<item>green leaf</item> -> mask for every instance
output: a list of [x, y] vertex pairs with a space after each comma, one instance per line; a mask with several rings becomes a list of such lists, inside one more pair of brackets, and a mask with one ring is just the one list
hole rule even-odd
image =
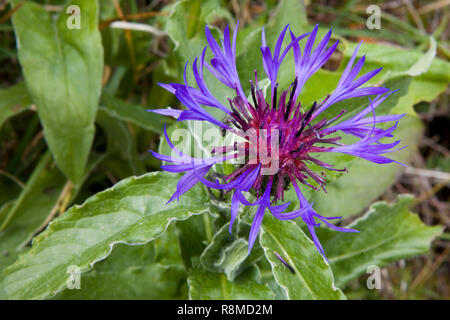
[[[125, 171], [125, 177], [132, 175], [137, 175], [145, 172], [138, 153], [136, 143], [127, 125], [122, 121], [111, 116], [104, 108], [100, 108], [97, 114], [97, 122], [105, 131], [107, 135], [107, 145], [108, 153], [113, 160], [114, 164], [118, 163], [118, 160], [124, 160], [127, 165], [123, 165], [121, 161], [120, 170], [122, 173], [128, 166], [132, 171]], [[118, 176], [123, 176], [123, 174]]]
[[120, 244], [115, 247], [108, 258], [94, 265], [94, 269], [81, 275], [80, 282], [80, 289], [66, 289], [54, 299], [174, 299], [187, 297], [186, 282], [187, 274], [181, 262], [175, 231], [172, 224], [162, 236], [148, 244], [136, 246], [131, 246]]
[[[1, 221], [4, 229], [0, 234], [0, 270], [1, 270], [15, 261], [19, 252], [23, 251], [25, 243], [41, 224], [50, 213], [57, 200], [66, 181], [66, 179], [55, 165], [51, 163], [51, 155], [47, 152], [41, 159], [18, 198], [8, 203], [8, 208], [4, 207], [5, 213], [5, 218]], [[6, 225], [5, 221], [10, 223]]]
[[31, 103], [29, 95], [24, 83], [19, 83], [15, 85], [6, 89], [0, 90], [0, 128], [5, 121], [9, 118], [25, 110]]
[[[97, 28], [98, 22], [98, 1], [86, 0], [74, 0], [70, 3], [80, 7], [80, 29], [69, 29], [66, 24], [69, 17], [64, 7], [55, 22], [52, 17], [44, 8], [33, 2], [26, 2], [13, 16], [13, 22], [18, 44], [19, 60], [22, 67], [27, 87], [32, 99], [36, 106], [44, 128], [44, 135], [56, 162], [63, 172], [68, 177], [77, 185], [82, 179], [93, 139], [95, 129], [94, 124], [101, 88], [101, 83], [103, 68], [103, 51], [100, 34]], [[20, 1], [14, 1], [15, 5]]]
[[32, 248], [25, 254], [20, 256], [17, 262], [6, 269], [0, 281], [0, 297], [12, 299], [29, 299], [48, 298], [64, 288], [67, 278], [67, 267], [74, 265], [78, 266], [83, 273], [96, 263], [109, 255], [113, 246], [118, 243], [139, 244], [145, 243], [159, 237], [167, 228], [172, 221], [185, 219], [194, 214], [200, 214], [208, 211], [207, 196], [201, 189], [195, 188], [182, 196], [180, 201], [166, 205], [174, 190], [179, 178], [175, 175], [156, 172], [137, 177], [131, 177], [120, 182], [111, 188], [92, 196], [82, 206], [74, 206], [61, 216], [53, 221], [46, 230], [34, 239]]
[[201, 256], [201, 263], [209, 271], [214, 272], [225, 273], [228, 280], [232, 281], [241, 274], [241, 273], [261, 259], [263, 254], [261, 249], [259, 246], [255, 245], [250, 255], [248, 255], [248, 235], [251, 227], [238, 219], [234, 223], [234, 230], [230, 234], [229, 229], [230, 223], [224, 224], [220, 230], [215, 234], [207, 248], [204, 251]]
[[[269, 40], [268, 44], [274, 45], [279, 35], [284, 27], [289, 23], [289, 26], [296, 36], [311, 31], [307, 29], [312, 29], [312, 26], [309, 26], [305, 9], [303, 1], [295, 0], [284, 0], [279, 3], [276, 9], [275, 13], [270, 20], [267, 27], [268, 31], [266, 35], [268, 40]], [[290, 42], [289, 34], [286, 35]]]
[[444, 230], [441, 226], [427, 227], [420, 219], [418, 215], [411, 212], [409, 208], [413, 205], [415, 199], [410, 195], [398, 197], [396, 204], [390, 205], [385, 202], [378, 202], [373, 204], [365, 215], [348, 226], [361, 232], [351, 234], [339, 232], [324, 228], [320, 228], [319, 235], [336, 278], [337, 285], [341, 286], [353, 278], [365, 272], [368, 266], [375, 265], [382, 267], [393, 261], [427, 253], [429, 249], [431, 241]]
[[273, 299], [273, 293], [268, 287], [260, 283], [260, 273], [256, 266], [254, 266], [246, 271], [233, 282], [229, 281], [224, 274], [214, 273], [208, 271], [204, 269], [191, 269], [188, 279], [189, 293], [189, 298], [197, 300], [260, 300]]
[[[0, 234], [0, 265], [0, 273], [7, 266], [15, 261], [19, 253], [26, 251], [33, 237], [45, 227], [44, 222], [51, 214], [57, 215], [58, 211], [61, 207], [63, 202], [68, 205], [77, 195], [80, 188], [72, 185], [65, 177], [52, 160], [51, 155], [48, 151], [41, 158], [27, 182], [25, 186], [17, 197], [6, 204], [0, 209], [0, 220], [3, 231]], [[87, 175], [103, 160], [103, 155], [94, 154], [89, 161]]]
[[[249, 80], [254, 78], [254, 72], [256, 69], [261, 85], [261, 81], [266, 75], [263, 68], [262, 55], [260, 50], [262, 26], [258, 27], [253, 23], [238, 32], [237, 47], [237, 65], [238, 73], [241, 78], [241, 85], [246, 92], [250, 93], [250, 85]], [[266, 40], [268, 45], [273, 48], [283, 28], [288, 24], [293, 32], [298, 36], [309, 31], [313, 28], [308, 25], [305, 8], [303, 2], [299, 0], [284, 0], [279, 2], [275, 9], [271, 9], [271, 17], [264, 26], [266, 35]], [[280, 86], [283, 90], [294, 80], [293, 71], [292, 76], [288, 76], [281, 70], [278, 79]], [[282, 65], [282, 69], [292, 71], [293, 59], [289, 53]], [[290, 40], [289, 30], [285, 37], [285, 46]]]
[[146, 111], [143, 106], [137, 105], [131, 105], [124, 102], [114, 97], [107, 94], [103, 94], [102, 99], [102, 103], [106, 106], [100, 108], [111, 116], [119, 120], [128, 121], [141, 127], [147, 130], [154, 132], [158, 134], [162, 134], [165, 121], [166, 122], [170, 122], [170, 119], [154, 113]]
[[[288, 299], [346, 299], [341, 290], [334, 286], [333, 274], [329, 265], [318, 251], [313, 243], [297, 225], [292, 221], [284, 221], [278, 220], [268, 214], [264, 218], [261, 229], [260, 240], [261, 245], [269, 262], [270, 262], [275, 279], [284, 291]], [[275, 254], [276, 251], [294, 270], [294, 274], [281, 262]]]

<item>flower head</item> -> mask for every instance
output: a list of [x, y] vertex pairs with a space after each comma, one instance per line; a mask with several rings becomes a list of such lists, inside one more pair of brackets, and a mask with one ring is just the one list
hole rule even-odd
[[[315, 233], [315, 228], [322, 223], [333, 229], [345, 232], [357, 232], [357, 230], [338, 227], [328, 221], [339, 217], [325, 217], [318, 214], [302, 193], [300, 185], [310, 188], [325, 190], [326, 179], [310, 168], [312, 163], [327, 170], [345, 171], [345, 168], [337, 168], [318, 159], [319, 154], [328, 152], [349, 154], [379, 164], [397, 162], [386, 157], [385, 153], [393, 152], [400, 141], [384, 144], [380, 140], [385, 137], [391, 137], [401, 115], [376, 116], [374, 111], [392, 92], [382, 87], [362, 87], [382, 69], [377, 69], [358, 77], [365, 60], [364, 56], [356, 61], [358, 45], [347, 65], [336, 88], [323, 101], [315, 102], [310, 106], [301, 106], [301, 91], [308, 79], [325, 64], [337, 47], [338, 41], [328, 47], [331, 36], [331, 29], [313, 50], [318, 26], [309, 33], [296, 37], [290, 29], [290, 42], [282, 51], [282, 46], [289, 26], [283, 29], [273, 51], [266, 44], [265, 33], [263, 28], [261, 50], [264, 69], [270, 84], [270, 93], [267, 98], [259, 86], [256, 71], [254, 80], [250, 80], [251, 90], [246, 94], [242, 87], [236, 66], [236, 47], [237, 25], [231, 41], [228, 25], [219, 46], [207, 26], [205, 30], [206, 38], [213, 57], [209, 62], [205, 62], [206, 46], [199, 58], [194, 59], [192, 67], [196, 88], [186, 82], [187, 63], [185, 70], [185, 84], [159, 84], [173, 93], [187, 110], [162, 109], [150, 111], [175, 117], [179, 121], [189, 120], [206, 121], [242, 139], [230, 145], [216, 147], [212, 150], [213, 156], [208, 158], [194, 158], [185, 154], [174, 146], [165, 131], [166, 139], [176, 156], [167, 156], [151, 151], [155, 157], [171, 164], [163, 165], [161, 169], [172, 172], [184, 172], [170, 201], [180, 196], [199, 182], [208, 187], [232, 192], [230, 230], [239, 210], [240, 205], [257, 207], [249, 237], [249, 253], [254, 243], [266, 211], [281, 220], [300, 218], [304, 221], [319, 252], [325, 256], [323, 249]], [[323, 112], [338, 102], [353, 97], [375, 96], [360, 113], [342, 122], [336, 121], [344, 114], [345, 110], [330, 120], [323, 117]], [[234, 96], [228, 97], [229, 107], [224, 106], [210, 91], [204, 77], [205, 67], [215, 77], [235, 92]], [[279, 68], [286, 56], [292, 52], [295, 63], [295, 76], [289, 88], [280, 91], [277, 80]], [[214, 164], [239, 159], [241, 164], [221, 182], [207, 180], [207, 174]], [[284, 192], [291, 186], [295, 189], [300, 205], [298, 209], [286, 213], [289, 203], [284, 203]], [[225, 117], [221, 122], [212, 116], [205, 107], [213, 107], [222, 111]], [[339, 134], [354, 135], [359, 140], [352, 144], [344, 145]], [[376, 126], [386, 122], [394, 122], [387, 130]], [[257, 198], [252, 203], [246, 196], [249, 191]], [[305, 38], [306, 42], [302, 51], [299, 41]]]

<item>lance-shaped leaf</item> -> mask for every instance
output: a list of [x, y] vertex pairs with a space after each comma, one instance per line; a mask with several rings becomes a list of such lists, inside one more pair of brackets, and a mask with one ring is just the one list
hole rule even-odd
[[375, 265], [381, 267], [393, 261], [427, 253], [429, 249], [431, 241], [443, 231], [441, 226], [430, 227], [425, 225], [416, 214], [411, 213], [409, 209], [415, 200], [412, 196], [400, 196], [395, 204], [389, 205], [385, 202], [378, 202], [372, 205], [368, 212], [349, 226], [361, 232], [354, 236], [325, 229], [321, 230], [319, 236], [330, 261], [338, 286], [343, 285], [353, 278], [367, 271], [368, 266]]
[[210, 272], [204, 269], [198, 268], [191, 269], [188, 279], [189, 293], [190, 299], [201, 300], [260, 300], [273, 299], [273, 292], [265, 285], [261, 284], [261, 278], [259, 270], [255, 265], [239, 276], [236, 280], [232, 282], [228, 280], [225, 274]]
[[[341, 290], [335, 287], [332, 271], [329, 265], [317, 250], [313, 243], [297, 225], [294, 221], [279, 221], [267, 213], [264, 218], [260, 236], [260, 243], [264, 250], [267, 259], [270, 262], [275, 279], [284, 291], [288, 299], [304, 300], [305, 299], [346, 299]], [[276, 254], [277, 254], [290, 266], [291, 270], [284, 264]]]
[[160, 236], [172, 221], [185, 219], [192, 215], [205, 212], [209, 209], [205, 205], [206, 193], [198, 186], [184, 195], [179, 202], [166, 203], [172, 195], [178, 180], [176, 175], [157, 172], [137, 177], [131, 177], [120, 182], [111, 188], [92, 196], [82, 206], [74, 206], [58, 218], [53, 221], [45, 231], [34, 239], [32, 249], [20, 256], [17, 262], [5, 270], [0, 281], [0, 298], [21, 299], [34, 299], [50, 297], [65, 287], [68, 276], [68, 267], [77, 266], [83, 273], [97, 262], [107, 257], [116, 243], [140, 244], [150, 241]]
[[[56, 21], [52, 17], [44, 8], [35, 3], [27, 1], [13, 16], [13, 23], [16, 35], [20, 63], [22, 67], [26, 85], [33, 101], [36, 105], [44, 130], [44, 135], [57, 164], [66, 176], [77, 184], [81, 181], [87, 161], [95, 131], [94, 124], [101, 88], [101, 83], [103, 68], [103, 50], [98, 26], [98, 2], [91, 0], [74, 0], [68, 14], [65, 7], [60, 13]], [[16, 4], [21, 1], [12, 1]]]
[[288, 22], [292, 31], [298, 36], [301, 34], [311, 31], [312, 27], [308, 25], [307, 15], [306, 12], [305, 7], [302, 1], [292, 0], [285, 0], [279, 2], [275, 10], [275, 12], [271, 17], [267, 25], [267, 33], [266, 33], [268, 44], [275, 44], [280, 32], [285, 26]]
[[75, 290], [66, 289], [56, 296], [54, 299], [168, 299], [187, 298], [187, 291], [186, 282], [187, 274], [184, 267], [183, 268], [173, 223], [162, 236], [148, 244], [136, 246], [120, 245], [116, 246], [108, 258], [96, 264], [92, 270], [81, 275], [79, 279], [79, 289]]
[[201, 262], [206, 269], [213, 272], [222, 272], [226, 274], [228, 280], [232, 281], [248, 268], [257, 262], [263, 255], [261, 248], [256, 245], [249, 256], [248, 251], [248, 243], [247, 239], [250, 230], [250, 226], [239, 219], [234, 223], [233, 233], [229, 232], [230, 223], [226, 223], [222, 227], [214, 236], [211, 242], [201, 255]]
[[[381, 165], [372, 163], [363, 159], [355, 159], [348, 172], [327, 185], [327, 193], [321, 192], [314, 192], [309, 200], [314, 203], [314, 207], [316, 211], [327, 216], [347, 216], [359, 213], [367, 207], [391, 185], [393, 184], [404, 167], [394, 163]], [[405, 149], [389, 154], [389, 158], [408, 164], [414, 153], [422, 135], [422, 125], [419, 119], [409, 116], [405, 116], [400, 122], [395, 132], [395, 138], [401, 140], [401, 145], [406, 147]]]
[[24, 188], [16, 199], [8, 203], [10, 208], [4, 207], [5, 213], [1, 220], [1, 225], [5, 228], [0, 234], [0, 251], [4, 253], [0, 257], [0, 270], [15, 261], [19, 252], [25, 249], [25, 242], [42, 223], [52, 210], [60, 195], [66, 181], [64, 176], [55, 165], [51, 163], [51, 155], [47, 152], [41, 159], [37, 165]]

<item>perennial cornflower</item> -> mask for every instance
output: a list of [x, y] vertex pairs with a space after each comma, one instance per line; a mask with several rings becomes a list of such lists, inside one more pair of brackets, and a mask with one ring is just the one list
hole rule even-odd
[[[334, 91], [322, 101], [305, 108], [301, 103], [300, 94], [307, 80], [326, 63], [337, 47], [338, 41], [328, 47], [331, 35], [331, 29], [313, 49], [318, 29], [317, 24], [311, 32], [298, 37], [289, 29], [290, 43], [282, 50], [288, 27], [284, 28], [279, 36], [273, 51], [267, 46], [264, 29], [262, 35], [261, 53], [264, 70], [270, 82], [270, 89], [267, 100], [259, 85], [256, 71], [254, 81], [250, 81], [251, 89], [247, 96], [243, 89], [236, 68], [236, 47], [237, 25], [231, 40], [228, 25], [219, 46], [208, 27], [205, 28], [206, 38], [213, 57], [209, 63], [204, 60], [208, 45], [193, 62], [192, 69], [197, 87], [190, 86], [186, 80], [187, 67], [184, 72], [185, 84], [159, 84], [175, 95], [187, 110], [159, 109], [150, 111], [174, 117], [179, 121], [189, 120], [206, 121], [242, 139], [228, 146], [211, 149], [213, 156], [208, 158], [193, 158], [175, 147], [165, 131], [166, 140], [176, 156], [168, 156], [151, 151], [155, 157], [168, 163], [161, 167], [164, 171], [185, 173], [178, 183], [176, 191], [169, 202], [179, 197], [199, 182], [210, 188], [233, 191], [231, 205], [230, 232], [241, 205], [257, 207], [249, 235], [249, 253], [260, 229], [264, 214], [267, 210], [277, 219], [288, 220], [300, 217], [304, 221], [319, 252], [325, 257], [324, 251], [314, 231], [320, 224], [316, 219], [334, 230], [345, 232], [357, 232], [357, 230], [337, 227], [329, 221], [340, 217], [326, 217], [317, 213], [301, 191], [300, 184], [314, 189], [325, 188], [326, 178], [310, 169], [310, 163], [328, 170], [345, 171], [318, 159], [318, 155], [328, 152], [349, 154], [379, 164], [397, 162], [384, 156], [387, 152], [393, 152], [400, 141], [385, 144], [379, 141], [385, 137], [391, 137], [402, 115], [376, 116], [374, 110], [393, 92], [383, 87], [361, 87], [382, 70], [377, 69], [357, 77], [365, 61], [364, 55], [355, 62], [360, 44], [355, 49]], [[323, 112], [338, 102], [348, 99], [374, 95], [373, 99], [368, 98], [368, 105], [360, 112], [347, 120], [336, 123], [345, 111], [331, 119], [323, 118]], [[204, 67], [215, 77], [235, 92], [235, 97], [228, 97], [229, 107], [224, 106], [210, 91], [204, 77]], [[279, 94], [277, 78], [280, 66], [287, 55], [292, 53], [295, 61], [295, 77], [291, 85]], [[208, 180], [207, 174], [213, 165], [233, 159], [242, 161], [235, 168], [234, 172], [224, 177], [223, 182]], [[290, 203], [284, 203], [284, 192], [292, 185], [299, 200], [299, 208], [285, 213]], [[217, 108], [224, 113], [224, 120], [220, 121], [209, 113], [205, 107]], [[338, 133], [351, 135], [358, 139], [355, 143], [344, 145]], [[386, 129], [376, 125], [392, 121], [392, 126]], [[302, 52], [299, 40], [307, 38]], [[256, 198], [252, 203], [247, 196], [252, 193]]]

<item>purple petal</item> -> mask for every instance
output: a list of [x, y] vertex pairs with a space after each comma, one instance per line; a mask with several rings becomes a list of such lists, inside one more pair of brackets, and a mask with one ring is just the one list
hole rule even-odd
[[167, 116], [171, 116], [175, 118], [176, 119], [179, 117], [183, 110], [173, 109], [169, 107], [170, 108], [160, 109], [149, 109], [146, 111]]

